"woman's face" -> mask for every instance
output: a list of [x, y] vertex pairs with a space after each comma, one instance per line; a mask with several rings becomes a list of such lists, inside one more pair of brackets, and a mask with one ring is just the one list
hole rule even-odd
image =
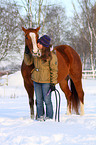
[[38, 43], [37, 45], [39, 50], [42, 50], [43, 46], [42, 44]]

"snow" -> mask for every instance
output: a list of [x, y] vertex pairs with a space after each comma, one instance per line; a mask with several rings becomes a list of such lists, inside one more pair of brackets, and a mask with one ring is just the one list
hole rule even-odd
[[[58, 84], [56, 87], [60, 92], [61, 96], [61, 101], [60, 118], [60, 122], [55, 122], [54, 118], [53, 120], [48, 120], [44, 122], [39, 122], [30, 118], [30, 112], [28, 96], [23, 84], [23, 80], [20, 71], [19, 71], [14, 74], [8, 76], [8, 86], [0, 86], [0, 145], [96, 145], [96, 80], [83, 80], [83, 86], [85, 94], [85, 106], [84, 104], [85, 111], [85, 115], [81, 116], [73, 114], [69, 116], [66, 115], [67, 105], [65, 97], [63, 93], [60, 89]], [[54, 116], [55, 114], [55, 97], [53, 92], [52, 95], [52, 99], [54, 110]]]

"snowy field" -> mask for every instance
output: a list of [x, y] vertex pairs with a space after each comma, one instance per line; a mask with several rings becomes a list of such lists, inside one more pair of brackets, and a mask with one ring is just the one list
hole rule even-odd
[[[35, 120], [30, 119], [30, 115], [29, 104], [27, 94], [24, 88], [23, 83], [22, 77], [20, 72], [16, 73], [8, 76], [8, 86], [0, 86], [0, 145], [96, 145], [96, 80], [83, 80], [83, 86], [85, 94], [85, 107], [84, 105], [85, 111], [85, 115], [83, 116], [75, 115], [73, 114], [69, 116], [66, 115], [66, 100], [64, 95], [60, 89], [58, 85], [56, 86], [60, 92], [61, 96], [62, 96], [61, 100], [60, 121], [61, 122], [55, 122], [54, 119], [52, 120], [47, 121], [43, 122], [39, 122]], [[52, 95], [52, 99], [54, 110], [54, 114], [55, 112], [55, 101], [54, 92]]]

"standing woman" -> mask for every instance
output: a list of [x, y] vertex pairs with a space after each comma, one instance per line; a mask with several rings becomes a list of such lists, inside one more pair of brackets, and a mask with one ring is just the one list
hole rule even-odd
[[[37, 120], [42, 121], [46, 119], [52, 119], [53, 117], [53, 108], [51, 98], [51, 93], [48, 93], [49, 90], [54, 91], [55, 89], [55, 85], [57, 82], [57, 76], [58, 70], [57, 59], [56, 55], [52, 52], [50, 50], [50, 42], [51, 40], [49, 36], [47, 35], [43, 35], [39, 40], [38, 38], [37, 44], [39, 51], [39, 55], [35, 56], [31, 54], [28, 47], [26, 46], [25, 45], [24, 61], [26, 65], [31, 65], [33, 62], [35, 67], [31, 72], [31, 78], [33, 81], [36, 98], [37, 104]], [[44, 103], [45, 101], [46, 109], [46, 115], [45, 117], [44, 110]]]

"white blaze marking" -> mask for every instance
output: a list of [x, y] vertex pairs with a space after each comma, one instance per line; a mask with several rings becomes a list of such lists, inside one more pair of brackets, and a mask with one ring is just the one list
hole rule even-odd
[[38, 47], [37, 49], [36, 37], [35, 33], [30, 32], [29, 34], [31, 38], [33, 46], [33, 52], [36, 53], [37, 53]]

